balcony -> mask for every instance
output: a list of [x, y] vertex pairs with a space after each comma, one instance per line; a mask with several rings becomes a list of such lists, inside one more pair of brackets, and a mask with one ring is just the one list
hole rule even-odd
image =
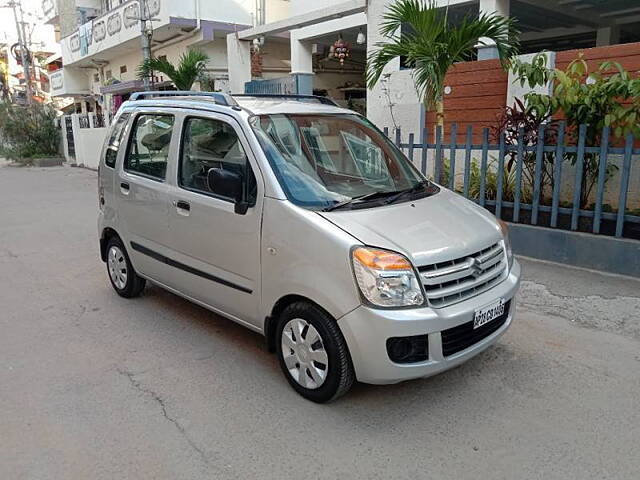
[[90, 94], [90, 88], [89, 79], [85, 71], [71, 67], [64, 67], [49, 74], [50, 88], [50, 93], [52, 97], [63, 97], [82, 96]]
[[[140, 5], [138, 0], [130, 0], [82, 25], [75, 32], [61, 40], [63, 60], [65, 66], [72, 65], [78, 67], [96, 66], [91, 60], [108, 60], [140, 48]], [[211, 25], [206, 31], [219, 28], [215, 25], [251, 25], [251, 13], [237, 0], [170, 0], [146, 0], [154, 31], [153, 37], [154, 45], [160, 45], [195, 30], [199, 25], [198, 16]]]
[[43, 23], [53, 25], [59, 23], [58, 4], [57, 0], [42, 0]]

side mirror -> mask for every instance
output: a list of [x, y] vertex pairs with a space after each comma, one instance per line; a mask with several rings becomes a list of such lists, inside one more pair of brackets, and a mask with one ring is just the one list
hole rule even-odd
[[208, 186], [212, 193], [225, 197], [233, 199], [235, 206], [235, 212], [241, 214], [245, 214], [248, 209], [248, 204], [243, 199], [243, 185], [241, 175], [221, 168], [212, 168], [208, 170], [207, 180]]

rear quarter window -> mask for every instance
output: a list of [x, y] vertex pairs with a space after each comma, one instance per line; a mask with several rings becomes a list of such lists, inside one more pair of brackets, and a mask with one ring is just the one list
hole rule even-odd
[[114, 168], [116, 163], [117, 155], [127, 123], [131, 114], [127, 113], [122, 113], [118, 118], [112, 128], [108, 139], [104, 158], [104, 162], [107, 167]]

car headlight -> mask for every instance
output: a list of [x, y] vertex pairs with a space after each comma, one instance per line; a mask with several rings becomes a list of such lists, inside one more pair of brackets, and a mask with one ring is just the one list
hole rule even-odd
[[356, 280], [362, 294], [372, 305], [383, 307], [397, 307], [418, 306], [424, 303], [422, 289], [411, 264], [405, 256], [395, 252], [380, 249], [365, 247], [357, 247], [352, 252], [352, 259]]
[[502, 220], [498, 220], [504, 239], [504, 243], [508, 262], [508, 266], [509, 272], [513, 264], [513, 259], [514, 259], [509, 236], [508, 224]]

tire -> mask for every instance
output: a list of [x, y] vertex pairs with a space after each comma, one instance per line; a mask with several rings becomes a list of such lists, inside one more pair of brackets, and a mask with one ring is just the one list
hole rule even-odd
[[121, 297], [128, 298], [133, 298], [139, 296], [145, 287], [146, 281], [136, 273], [129, 258], [127, 251], [119, 237], [115, 236], [109, 239], [106, 249], [106, 258], [107, 272], [111, 283], [114, 289]]
[[303, 397], [317, 403], [325, 403], [333, 401], [348, 392], [356, 378], [346, 342], [335, 320], [320, 308], [312, 304], [304, 302], [296, 302], [285, 308], [279, 319], [276, 332], [276, 349], [281, 368], [290, 385]]

